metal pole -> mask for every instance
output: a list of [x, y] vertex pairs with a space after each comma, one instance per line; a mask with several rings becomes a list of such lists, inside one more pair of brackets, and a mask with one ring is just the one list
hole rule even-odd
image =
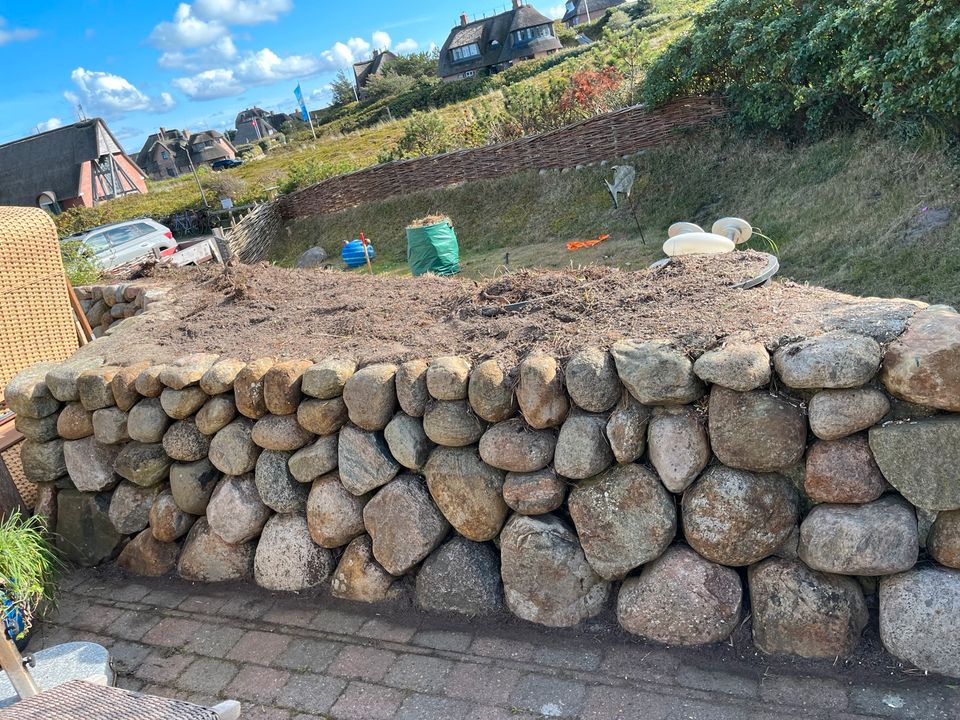
[[205, 194], [196, 169], [192, 161], [189, 146], [186, 149], [187, 157], [200, 194], [205, 207], [209, 209], [209, 205], [205, 196]]
[[588, 24], [589, 22], [590, 24], [591, 20], [589, 5], [589, 0], [584, 0], [584, 4], [586, 12], [586, 18]]

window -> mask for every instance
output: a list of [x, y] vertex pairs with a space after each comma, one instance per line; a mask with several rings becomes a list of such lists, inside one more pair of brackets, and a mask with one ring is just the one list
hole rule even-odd
[[84, 239], [84, 244], [91, 248], [94, 253], [98, 254], [109, 250], [111, 246], [109, 241], [104, 233], [97, 233]]
[[169, 154], [167, 151], [163, 150], [161, 152], [161, 157], [164, 161], [169, 159]]
[[135, 240], [151, 233], [156, 229], [145, 223], [134, 223], [129, 225], [125, 225], [107, 230], [104, 233], [111, 246], [116, 247]]
[[452, 62], [459, 62], [480, 56], [480, 52], [478, 43], [472, 43], [464, 46], [452, 48], [450, 51]]
[[529, 43], [537, 39], [553, 36], [549, 25], [542, 25], [536, 27], [519, 29], [512, 34], [514, 46], [521, 46]]

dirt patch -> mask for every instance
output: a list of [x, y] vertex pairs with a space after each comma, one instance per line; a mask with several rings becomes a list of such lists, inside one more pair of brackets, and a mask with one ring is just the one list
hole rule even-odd
[[538, 347], [562, 357], [586, 345], [608, 346], [619, 338], [671, 338], [695, 356], [735, 333], [758, 339], [773, 349], [785, 339], [818, 334], [871, 312], [900, 328], [917, 307], [908, 301], [866, 300], [788, 281], [775, 281], [747, 291], [730, 287], [761, 272], [767, 261], [764, 255], [748, 251], [713, 257], [701, 256], [676, 259], [664, 268], [631, 272], [600, 266], [554, 271], [523, 270], [481, 283], [459, 278], [396, 278], [318, 269], [286, 269], [265, 265], [155, 271], [152, 277], [137, 282], [170, 288], [175, 299], [165, 314], [143, 316], [134, 331], [122, 331], [91, 347], [112, 362], [126, 363], [146, 357], [159, 361], [188, 352], [214, 352], [244, 360], [266, 356], [317, 358], [332, 354], [349, 354], [363, 363], [400, 360], [456, 353], [478, 360], [497, 356], [509, 365]]

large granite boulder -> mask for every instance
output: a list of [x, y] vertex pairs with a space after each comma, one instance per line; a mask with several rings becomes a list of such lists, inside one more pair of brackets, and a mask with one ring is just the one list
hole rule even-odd
[[139, 485], [146, 487], [156, 484], [167, 478], [171, 460], [166, 454], [162, 445], [158, 443], [150, 444], [135, 442], [125, 444], [115, 458], [114, 467], [116, 474]]
[[246, 418], [237, 418], [222, 429], [218, 431], [211, 441], [208, 456], [211, 463], [219, 470], [227, 475], [242, 475], [251, 471], [255, 468], [261, 450], [252, 439], [253, 422]]
[[623, 391], [613, 356], [608, 352], [595, 347], [581, 349], [571, 357], [564, 369], [564, 374], [567, 390], [574, 403], [587, 412], [602, 413], [609, 411], [620, 399]]
[[226, 543], [233, 545], [242, 544], [259, 536], [272, 511], [261, 499], [253, 476], [248, 474], [241, 476], [225, 476], [217, 485], [206, 507], [206, 518], [211, 530]]
[[567, 486], [551, 466], [531, 473], [507, 473], [504, 480], [503, 491], [504, 500], [511, 509], [522, 515], [537, 515], [549, 513], [561, 507], [567, 495]]
[[444, 356], [431, 359], [426, 374], [427, 390], [431, 397], [437, 400], [446, 401], [467, 400], [468, 384], [471, 368], [470, 362], [464, 358], [456, 356]]
[[237, 415], [237, 408], [232, 394], [221, 394], [210, 397], [196, 414], [195, 419], [197, 426], [201, 432], [207, 435], [214, 435], [235, 419]]
[[456, 531], [468, 539], [480, 542], [493, 539], [497, 536], [508, 514], [508, 509], [502, 495], [505, 472], [484, 463], [475, 448], [450, 448], [438, 447], [432, 453], [424, 468], [424, 473], [430, 493], [440, 510]]
[[125, 481], [120, 484], [114, 492], [111, 499], [108, 513], [111, 521], [118, 532], [123, 535], [132, 535], [140, 532], [148, 526], [150, 517], [150, 511], [154, 501], [161, 491], [163, 486], [157, 485], [146, 488]]
[[131, 439], [127, 426], [128, 414], [116, 407], [98, 409], [92, 413], [92, 418], [95, 436], [98, 442], [105, 444], [121, 444]]
[[344, 551], [331, 579], [331, 592], [334, 597], [352, 601], [372, 603], [381, 602], [389, 598], [396, 579], [386, 571], [373, 557], [371, 538], [367, 535], [362, 535], [352, 540]]
[[304, 370], [301, 380], [301, 389], [304, 394], [311, 397], [323, 400], [333, 399], [342, 395], [344, 386], [349, 378], [356, 372], [356, 362], [348, 358], [328, 357]]
[[301, 389], [303, 373], [314, 364], [308, 360], [291, 360], [277, 363], [270, 368], [264, 377], [264, 401], [268, 412], [276, 416], [283, 416], [295, 414], [303, 396]]
[[493, 425], [480, 437], [479, 452], [482, 459], [489, 465], [506, 471], [523, 473], [536, 471], [546, 467], [553, 459], [557, 438], [556, 430], [550, 429], [534, 430], [521, 418], [513, 418]]
[[214, 364], [218, 359], [217, 355], [205, 353], [199, 353], [184, 356], [165, 366], [159, 376], [160, 381], [167, 387], [175, 390], [179, 390], [198, 384], [203, 376]]
[[416, 359], [404, 363], [399, 366], [395, 378], [395, 385], [398, 402], [404, 413], [413, 417], [422, 417], [430, 397], [427, 388], [426, 382], [427, 362], [421, 359]]
[[634, 462], [642, 456], [646, 448], [646, 442], [649, 420], [651, 416], [651, 409], [635, 400], [629, 393], [624, 392], [621, 400], [610, 415], [606, 429], [606, 435], [615, 458], [618, 463], [625, 464]]
[[398, 404], [395, 381], [397, 365], [384, 363], [367, 366], [356, 372], [346, 381], [343, 391], [343, 399], [347, 406], [349, 417], [353, 424], [364, 430], [375, 431], [383, 430], [394, 414]]
[[573, 626], [585, 619], [597, 615], [602, 611], [610, 590], [609, 583], [601, 578], [587, 561], [576, 534], [562, 519], [550, 514], [535, 517], [515, 515], [507, 522], [500, 536], [501, 570], [506, 605], [511, 612], [522, 619], [553, 627]]
[[809, 421], [811, 429], [816, 436], [824, 440], [835, 440], [867, 429], [881, 420], [891, 409], [890, 401], [882, 390], [870, 387], [852, 389], [826, 390], [816, 393], [810, 401], [808, 408]]
[[[53, 363], [41, 363], [24, 369], [14, 376], [4, 389], [4, 399], [8, 407], [18, 415], [34, 418], [42, 418], [55, 414], [60, 407], [60, 401], [51, 393], [46, 381], [47, 375], [58, 367]], [[99, 409], [83, 407], [90, 411]]]
[[291, 474], [301, 483], [309, 483], [335, 469], [338, 465], [339, 439], [338, 435], [320, 436], [316, 442], [297, 451], [289, 458], [288, 465]]
[[499, 613], [503, 608], [503, 590], [500, 578], [500, 560], [498, 551], [489, 543], [476, 543], [461, 537], [455, 537], [429, 555], [416, 575], [416, 602], [422, 608], [430, 612], [455, 613], [472, 617]]
[[79, 440], [62, 442], [65, 467], [75, 487], [82, 492], [99, 492], [112, 489], [121, 480], [114, 470], [114, 465], [121, 450], [119, 446], [99, 444], [92, 436]]
[[40, 442], [46, 442], [60, 438], [57, 427], [58, 425], [58, 415], [51, 415], [44, 418], [37, 419], [24, 416], [16, 416], [14, 419], [14, 426], [15, 430], [23, 435], [28, 439]]
[[111, 387], [117, 408], [125, 412], [129, 411], [141, 398], [135, 387], [136, 379], [143, 370], [150, 366], [150, 362], [143, 362], [125, 367], [115, 374], [111, 382]]
[[493, 358], [479, 364], [472, 370], [468, 387], [468, 398], [473, 411], [481, 418], [492, 423], [498, 423], [513, 417], [517, 410], [517, 401], [514, 392], [514, 378], [503, 370], [500, 364]]
[[317, 478], [313, 483], [307, 500], [306, 517], [308, 528], [313, 541], [322, 547], [333, 549], [346, 545], [355, 538], [365, 533], [363, 518], [363, 510], [370, 496], [358, 496], [351, 493], [344, 487], [337, 473], [333, 472]]
[[724, 464], [730, 467], [759, 472], [772, 472], [788, 467], [801, 459], [806, 445], [807, 423], [800, 407], [763, 391], [741, 393], [719, 386], [714, 386], [711, 391], [709, 405], [709, 432], [713, 451]]
[[78, 382], [79, 375], [88, 370], [95, 369], [103, 365], [103, 358], [95, 356], [73, 357], [62, 364], [56, 364], [48, 370], [45, 376], [45, 383], [51, 395], [56, 399], [63, 402], [75, 403], [80, 401]]
[[209, 395], [213, 396], [231, 392], [235, 381], [240, 372], [245, 367], [245, 363], [234, 359], [227, 358], [216, 361], [204, 374], [199, 381], [200, 388]]
[[274, 511], [280, 513], [299, 513], [304, 511], [310, 486], [297, 480], [290, 471], [288, 465], [292, 453], [264, 450], [257, 461], [255, 473], [256, 485], [263, 502]]
[[871, 380], [880, 366], [881, 354], [880, 346], [873, 338], [839, 331], [834, 331], [821, 336], [809, 338], [783, 346], [776, 351], [773, 359], [776, 370], [781, 379], [788, 387], [800, 389], [851, 388], [863, 385]]
[[178, 507], [169, 491], [165, 490], [158, 494], [151, 506], [149, 522], [151, 531], [157, 540], [163, 542], [173, 542], [186, 535], [196, 520], [196, 516], [184, 512]]
[[84, 371], [77, 377], [77, 386], [81, 402], [87, 411], [93, 411], [115, 405], [115, 400], [111, 385], [113, 378], [122, 368], [112, 366], [104, 366], [98, 368]]
[[264, 384], [266, 375], [275, 362], [272, 358], [261, 358], [247, 364], [237, 375], [233, 383], [235, 403], [240, 414], [244, 416], [255, 420], [267, 414], [267, 409], [264, 394]]
[[709, 384], [722, 386], [740, 392], [746, 392], [768, 384], [771, 376], [770, 359], [764, 344], [735, 338], [721, 346], [703, 353], [694, 364], [694, 372], [700, 379]]
[[195, 515], [205, 515], [208, 502], [221, 476], [219, 471], [210, 463], [209, 459], [204, 459], [190, 463], [176, 463], [171, 466], [169, 476], [171, 494], [178, 507], [185, 512]]
[[856, 504], [870, 502], [880, 497], [888, 485], [874, 459], [865, 433], [828, 441], [816, 441], [808, 452], [805, 466], [804, 489], [811, 500], [818, 502]]
[[704, 385], [693, 372], [693, 365], [689, 358], [669, 341], [663, 340], [644, 341], [622, 340], [613, 345], [611, 353], [615, 361], [620, 380], [634, 398], [644, 405], [668, 405], [692, 403], [704, 393]]
[[178, 390], [169, 388], [164, 389], [160, 396], [160, 402], [166, 414], [171, 418], [180, 420], [185, 419], [196, 413], [205, 403], [209, 399], [208, 395], [197, 386], [193, 386]]
[[423, 417], [423, 428], [427, 437], [436, 444], [449, 447], [464, 447], [478, 442], [483, 434], [486, 427], [485, 423], [475, 415], [466, 400], [432, 401], [427, 405]]
[[200, 432], [195, 422], [191, 419], [178, 421], [172, 424], [165, 433], [162, 442], [164, 450], [172, 460], [180, 462], [195, 462], [208, 457], [211, 441], [211, 437]]
[[161, 542], [156, 539], [149, 528], [138, 533], [123, 549], [117, 559], [118, 566], [126, 572], [134, 576], [153, 577], [158, 577], [166, 575], [175, 569], [180, 547], [179, 543], [173, 542]]
[[[57, 439], [46, 442], [38, 442], [34, 440], [26, 439], [20, 445], [21, 462], [24, 474], [27, 480], [34, 483], [54, 482], [68, 473], [69, 468], [66, 463], [65, 450], [66, 444], [62, 439]], [[79, 443], [85, 443], [85, 440], [70, 442]]]
[[883, 359], [881, 379], [888, 390], [896, 396], [911, 402], [954, 412], [960, 412], [960, 315], [953, 309], [940, 306], [926, 309], [916, 314], [909, 323], [906, 331], [888, 347]]
[[338, 451], [338, 470], [342, 483], [354, 495], [363, 495], [390, 482], [400, 470], [400, 466], [391, 454], [382, 433], [366, 432], [352, 425], [343, 426], [339, 434]]
[[275, 415], [269, 413], [255, 422], [251, 437], [253, 441], [263, 449], [278, 451], [292, 451], [300, 449], [306, 445], [313, 439], [314, 435], [300, 425], [295, 414]]
[[519, 407], [528, 424], [534, 429], [543, 429], [560, 425], [566, 417], [569, 407], [569, 401], [566, 394], [561, 369], [555, 358], [541, 353], [535, 353], [530, 355], [521, 362], [519, 369], [519, 382], [516, 388], [516, 396]]
[[61, 489], [57, 495], [56, 543], [58, 549], [65, 559], [83, 567], [93, 567], [113, 557], [124, 538], [116, 529], [110, 519], [109, 512], [111, 497], [110, 493], [86, 493], [71, 489]]
[[425, 432], [422, 420], [399, 411], [384, 429], [384, 438], [391, 454], [403, 467], [413, 470], [420, 470], [426, 462], [434, 445]]
[[696, 478], [707, 465], [712, 454], [705, 426], [695, 408], [686, 406], [679, 408], [664, 407], [656, 409], [648, 424], [647, 441], [650, 460], [664, 485], [673, 493], [682, 493]]
[[131, 439], [144, 443], [157, 443], [161, 442], [167, 429], [171, 423], [171, 419], [164, 410], [159, 399], [155, 398], [145, 398], [132, 407], [127, 416], [127, 431]]
[[273, 515], [264, 527], [256, 549], [254, 564], [254, 579], [257, 584], [269, 590], [278, 591], [298, 592], [318, 585], [330, 575], [335, 565], [334, 557], [330, 551], [317, 545], [312, 541], [305, 516], [297, 513]]
[[178, 573], [184, 580], [200, 582], [223, 582], [233, 580], [242, 580], [250, 575], [253, 565], [256, 543], [252, 542], [243, 542], [236, 544], [228, 544], [211, 530], [205, 518], [200, 518], [191, 529], [184, 544], [177, 566]]
[[322, 436], [334, 434], [344, 425], [348, 422], [348, 413], [346, 405], [341, 396], [328, 399], [308, 399], [301, 402], [297, 409], [297, 422], [307, 431]]
[[606, 436], [607, 417], [600, 415], [577, 413], [569, 416], [562, 425], [558, 437], [553, 459], [556, 472], [562, 476], [576, 480], [589, 478], [603, 471], [615, 460]]

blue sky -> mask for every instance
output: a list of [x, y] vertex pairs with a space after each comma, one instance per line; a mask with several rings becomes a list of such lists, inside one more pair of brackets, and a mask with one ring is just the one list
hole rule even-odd
[[[430, 49], [432, 44], [440, 45], [462, 11], [477, 16], [502, 11], [505, 0], [461, 0], [457, 4], [430, 0], [339, 2], [320, 0], [194, 0], [190, 2], [87, 0], [0, 0], [0, 64], [4, 69], [3, 91], [0, 96], [0, 143], [76, 121], [79, 103], [87, 117], [103, 116], [128, 151], [135, 154], [148, 134], [160, 127], [197, 129], [231, 127], [237, 112], [254, 104], [273, 110], [294, 111], [293, 89], [299, 79], [310, 106], [319, 107], [330, 102], [327, 87], [338, 69], [370, 56], [373, 47], [386, 47], [401, 52]], [[555, 15], [563, 7], [555, 0], [539, 3], [540, 11]]]

